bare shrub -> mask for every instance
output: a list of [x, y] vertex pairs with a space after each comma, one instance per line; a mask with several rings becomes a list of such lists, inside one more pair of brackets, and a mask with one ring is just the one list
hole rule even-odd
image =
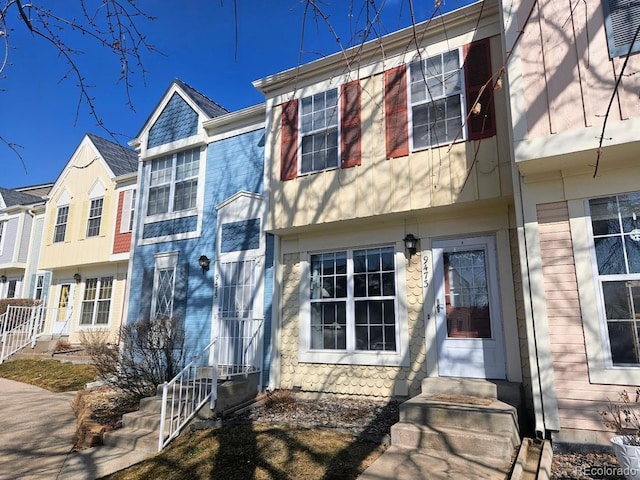
[[180, 319], [174, 318], [148, 320], [147, 319], [121, 326], [121, 347], [110, 346], [93, 355], [92, 358], [100, 376], [106, 383], [121, 390], [131, 397], [139, 399], [148, 396], [155, 395], [157, 386], [173, 378], [184, 367], [184, 328]]
[[267, 393], [267, 397], [264, 403], [265, 409], [277, 409], [284, 410], [293, 408], [296, 404], [296, 400], [294, 392], [290, 390], [277, 390]]
[[70, 343], [65, 339], [58, 339], [56, 343], [54, 348], [54, 352], [61, 352], [71, 350], [72, 347]]
[[109, 341], [109, 329], [90, 329], [80, 331], [80, 342], [85, 352], [92, 357], [99, 355], [105, 351], [110, 349], [112, 346]]
[[28, 299], [11, 298], [7, 299], [0, 299], [0, 315], [5, 313], [9, 306], [18, 306], [29, 307], [38, 305], [42, 302], [40, 300]]

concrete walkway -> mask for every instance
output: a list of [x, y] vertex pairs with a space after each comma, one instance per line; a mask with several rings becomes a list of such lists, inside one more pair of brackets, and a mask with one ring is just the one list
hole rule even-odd
[[79, 452], [71, 452], [76, 420], [70, 404], [76, 393], [52, 393], [38, 387], [0, 378], [0, 480], [26, 479], [41, 480], [57, 479], [70, 480], [92, 480], [117, 471], [143, 459], [148, 455], [120, 448], [99, 447]]

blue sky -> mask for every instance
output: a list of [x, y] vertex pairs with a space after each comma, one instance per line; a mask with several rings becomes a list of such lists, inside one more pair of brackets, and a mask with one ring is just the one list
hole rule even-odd
[[[179, 78], [231, 111], [263, 102], [261, 94], [251, 85], [252, 81], [296, 66], [338, 51], [338, 44], [323, 22], [316, 25], [310, 18], [305, 25], [305, 36], [301, 54], [301, 36], [304, 8], [304, 0], [238, 0], [238, 41], [236, 53], [233, 0], [138, 0], [137, 5], [144, 11], [158, 18], [154, 21], [138, 23], [148, 39], [162, 54], [144, 53], [145, 81], [136, 67], [131, 95], [135, 111], [127, 107], [125, 89], [119, 81], [120, 63], [102, 48], [81, 37], [80, 45], [84, 53], [78, 57], [78, 63], [91, 89], [99, 115], [108, 129], [121, 134], [117, 139], [123, 144], [136, 135], [173, 79]], [[10, 33], [9, 63], [0, 78], [0, 136], [23, 147], [18, 149], [26, 165], [5, 145], [0, 143], [0, 186], [9, 188], [55, 181], [86, 132], [110, 138], [89, 113], [85, 104], [78, 107], [79, 92], [74, 78], [62, 79], [68, 67], [53, 48], [33, 36], [14, 19]], [[357, 9], [349, 16], [351, 4], [362, 5], [365, 0], [316, 0], [330, 16], [331, 24], [346, 45], [364, 22]], [[411, 20], [407, 0], [377, 0], [377, 5], [384, 5], [379, 32], [383, 34], [408, 26]], [[421, 21], [431, 17], [435, 0], [414, 0], [415, 20]], [[73, 16], [79, 13], [72, 8], [80, 2], [65, 1], [50, 4], [62, 16]], [[452, 10], [473, 2], [466, 0], [443, 0], [442, 11]], [[99, 0], [89, 0], [86, 4], [100, 4]]]

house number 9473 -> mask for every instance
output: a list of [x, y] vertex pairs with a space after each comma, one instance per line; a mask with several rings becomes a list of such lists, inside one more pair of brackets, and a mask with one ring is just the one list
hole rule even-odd
[[428, 288], [429, 284], [429, 259], [427, 255], [426, 254], [423, 258], [423, 282], [424, 288]]

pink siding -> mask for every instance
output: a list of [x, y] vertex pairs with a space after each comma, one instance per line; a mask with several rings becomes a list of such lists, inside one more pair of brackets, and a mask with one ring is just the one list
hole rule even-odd
[[592, 430], [604, 430], [599, 412], [605, 409], [608, 399], [614, 400], [624, 387], [590, 383], [585, 346], [582, 317], [576, 277], [571, 235], [569, 227], [569, 216], [566, 201], [538, 205], [537, 209], [541, 255], [550, 342], [561, 428]]
[[[600, 0], [544, 0], [536, 3], [521, 40], [520, 50], [528, 132], [530, 138], [601, 124], [623, 62], [623, 58], [609, 59], [602, 7]], [[637, 93], [640, 86], [640, 75], [625, 76], [609, 117], [610, 122], [639, 116]], [[532, 4], [531, 0], [522, 0], [519, 5], [518, 20], [521, 26], [526, 20]], [[640, 55], [632, 55], [625, 74], [640, 71]]]

